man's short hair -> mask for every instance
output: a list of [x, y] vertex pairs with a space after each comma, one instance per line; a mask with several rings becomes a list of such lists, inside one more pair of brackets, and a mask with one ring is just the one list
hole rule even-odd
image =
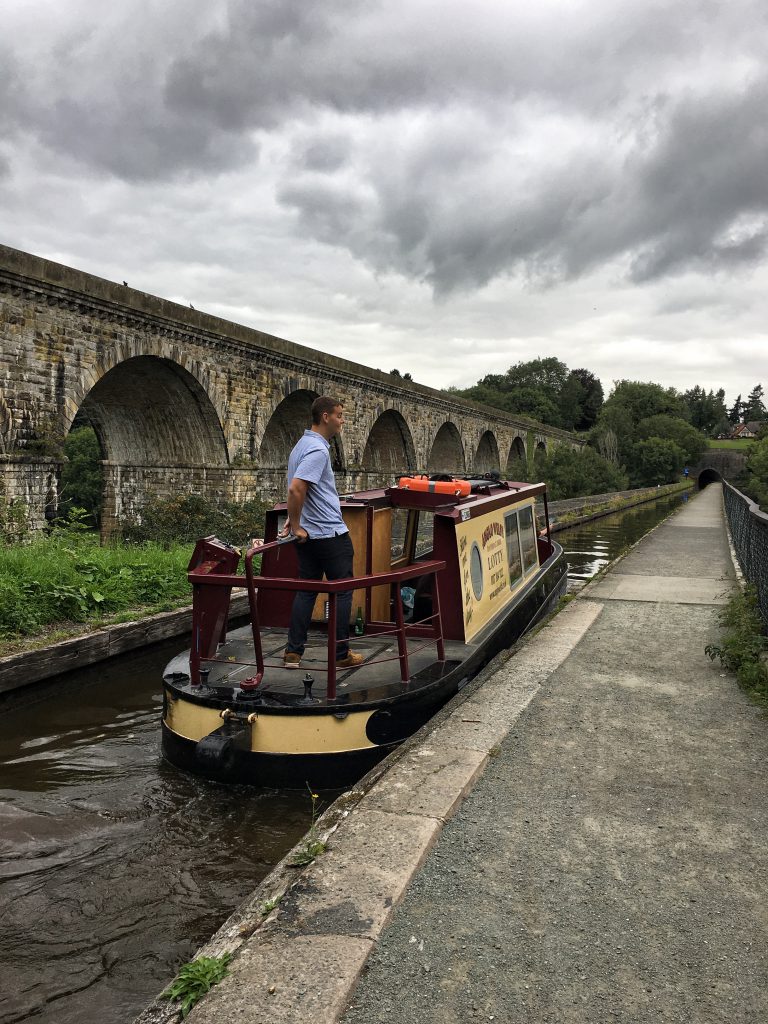
[[320, 396], [314, 400], [311, 408], [312, 424], [319, 425], [322, 421], [323, 414], [327, 413], [330, 414], [339, 406], [343, 407], [343, 402], [335, 398], [328, 396]]

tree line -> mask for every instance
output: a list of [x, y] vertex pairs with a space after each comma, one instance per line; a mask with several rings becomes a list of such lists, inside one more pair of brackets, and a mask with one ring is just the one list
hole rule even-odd
[[[744, 402], [740, 395], [729, 409], [724, 389], [709, 390], [697, 385], [683, 392], [651, 382], [618, 380], [606, 399], [599, 379], [588, 368], [569, 370], [566, 364], [553, 356], [515, 363], [505, 374], [489, 374], [467, 389], [449, 389], [451, 393], [526, 418], [586, 435], [587, 445], [577, 453], [563, 445], [537, 458], [536, 473], [546, 479], [555, 499], [673, 482], [679, 478], [685, 466], [699, 462], [710, 438], [730, 435], [736, 424], [768, 419], [762, 384], [756, 384]], [[528, 467], [512, 466], [513, 472], [521, 473]]]

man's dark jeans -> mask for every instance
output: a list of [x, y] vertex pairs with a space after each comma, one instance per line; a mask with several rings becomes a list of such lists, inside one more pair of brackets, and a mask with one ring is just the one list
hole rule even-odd
[[[299, 564], [299, 578], [318, 580], [325, 576], [329, 581], [352, 577], [354, 552], [349, 532], [329, 538], [310, 540], [296, 546]], [[294, 598], [286, 651], [303, 655], [313, 608], [317, 594], [310, 591], [298, 591]], [[348, 636], [353, 592], [350, 590], [337, 595], [337, 605], [336, 656], [337, 660], [345, 658], [349, 652]]]

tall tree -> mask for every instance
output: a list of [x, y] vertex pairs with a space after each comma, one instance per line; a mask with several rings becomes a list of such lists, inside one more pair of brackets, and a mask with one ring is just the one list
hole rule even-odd
[[744, 422], [748, 422], [759, 421], [765, 419], [767, 414], [765, 406], [763, 402], [764, 392], [763, 388], [761, 384], [756, 384], [748, 396], [743, 409], [743, 416]]
[[697, 384], [695, 387], [683, 393], [683, 399], [689, 411], [689, 418], [691, 423], [696, 429], [712, 435], [717, 427], [727, 415], [724, 399], [725, 395], [724, 389], [719, 389], [716, 393], [711, 390], [707, 392]]
[[586, 396], [585, 389], [578, 378], [572, 372], [567, 378], [559, 397], [560, 425], [567, 430], [573, 430], [577, 428], [577, 424], [581, 421], [583, 407]]
[[742, 422], [742, 412], [744, 405], [741, 398], [741, 394], [739, 394], [736, 399], [733, 406], [728, 412], [728, 418], [731, 424], [735, 425]]
[[581, 408], [581, 415], [576, 424], [576, 429], [582, 431], [591, 429], [596, 422], [604, 401], [604, 392], [600, 380], [590, 371], [584, 368], [580, 368], [571, 371], [569, 378], [577, 378], [585, 392]]
[[619, 407], [627, 411], [634, 425], [651, 416], [662, 414], [688, 419], [689, 415], [688, 408], [681, 395], [673, 388], [664, 388], [656, 383], [621, 380], [616, 383], [603, 408], [604, 413], [610, 408]]

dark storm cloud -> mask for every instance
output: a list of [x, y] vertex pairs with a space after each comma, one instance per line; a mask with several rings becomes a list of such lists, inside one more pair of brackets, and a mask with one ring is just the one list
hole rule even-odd
[[[559, 4], [543, 1], [532, 10], [491, 2], [457, 5], [429, 0], [390, 2], [275, 0], [180, 4], [162, 6], [163, 32], [135, 25], [120, 13], [85, 34], [72, 27], [54, 40], [55, 59], [8, 93], [12, 121], [54, 150], [129, 181], [205, 175], [252, 166], [260, 151], [278, 153], [270, 167], [261, 166], [281, 207], [294, 215], [298, 233], [348, 251], [368, 266], [430, 283], [438, 296], [477, 287], [510, 273], [547, 285], [622, 260], [632, 281], [643, 282], [692, 268], [723, 269], [747, 266], [764, 259], [768, 208], [767, 141], [764, 127], [766, 16], [760, 3], [738, 0], [727, 6], [700, 0], [671, 5]], [[11, 75], [14, 84], [24, 81], [23, 67]]]
[[351, 148], [349, 140], [339, 136], [325, 138], [320, 137], [315, 140], [311, 140], [294, 149], [292, 156], [298, 165], [309, 171], [316, 171], [322, 173], [334, 172], [344, 165], [349, 157]]

